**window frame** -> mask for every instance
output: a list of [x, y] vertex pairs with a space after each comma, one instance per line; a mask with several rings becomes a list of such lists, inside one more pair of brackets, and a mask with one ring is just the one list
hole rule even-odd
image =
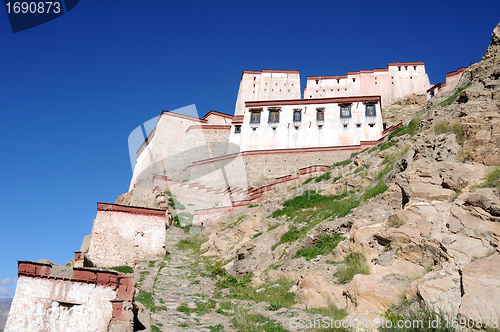
[[[317, 108], [316, 111], [316, 121], [319, 122], [324, 122], [325, 116], [325, 108]], [[321, 117], [320, 115], [321, 113]]]
[[[268, 123], [271, 124], [278, 124], [280, 120], [280, 110], [278, 109], [269, 109]], [[273, 118], [272, 120], [274, 114], [275, 116], [274, 120]]]
[[[365, 116], [368, 117], [375, 117], [377, 114], [376, 107], [376, 103], [366, 103], [365, 106]], [[373, 112], [369, 112], [370, 107], [371, 108], [373, 108]]]
[[[296, 122], [301, 122], [302, 116], [302, 109], [294, 109], [293, 112], [293, 120], [294, 124]], [[298, 113], [298, 117], [296, 116]]]
[[250, 110], [250, 124], [260, 124], [261, 120], [261, 114], [262, 110]]
[[[351, 118], [352, 116], [352, 108], [351, 110], [352, 105], [348, 105], [350, 106], [340, 104], [339, 106], [340, 110], [340, 118]], [[347, 110], [348, 112], [348, 114], [344, 114], [346, 113]]]

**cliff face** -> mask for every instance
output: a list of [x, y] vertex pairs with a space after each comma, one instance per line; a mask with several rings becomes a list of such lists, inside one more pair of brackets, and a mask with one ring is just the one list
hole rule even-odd
[[[500, 316], [500, 256], [498, 249], [500, 242], [500, 169], [494, 169], [500, 162], [500, 25], [495, 28], [490, 45], [481, 62], [471, 65], [464, 73], [456, 91], [432, 99], [416, 114], [408, 125], [390, 136], [389, 140], [333, 166], [329, 174], [294, 188], [268, 195], [261, 200], [258, 207], [225, 215], [219, 222], [218, 228], [207, 233], [208, 240], [203, 246], [212, 255], [234, 260], [225, 266], [232, 275], [243, 275], [252, 271], [254, 286], [270, 279], [289, 278], [297, 282], [291, 289], [300, 308], [324, 307], [331, 303], [348, 310], [348, 320], [356, 318], [380, 319], [381, 314], [401, 301], [402, 293], [408, 302], [420, 301], [444, 312], [452, 318], [477, 319]], [[351, 253], [363, 253], [370, 274], [356, 274], [352, 280], [341, 280], [339, 273]], [[333, 237], [339, 233], [345, 238], [333, 250], [323, 252], [319, 249], [325, 236]], [[304, 256], [304, 249], [322, 254], [312, 257]], [[309, 190], [316, 191], [331, 200], [321, 198]]]

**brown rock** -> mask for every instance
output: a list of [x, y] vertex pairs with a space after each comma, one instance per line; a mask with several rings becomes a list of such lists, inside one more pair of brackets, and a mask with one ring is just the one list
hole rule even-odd
[[477, 319], [482, 318], [484, 323], [485, 317], [496, 318], [500, 317], [500, 254], [496, 253], [490, 257], [474, 261], [462, 267], [461, 271], [463, 288], [464, 293], [459, 311], [459, 317], [464, 317], [468, 319]]

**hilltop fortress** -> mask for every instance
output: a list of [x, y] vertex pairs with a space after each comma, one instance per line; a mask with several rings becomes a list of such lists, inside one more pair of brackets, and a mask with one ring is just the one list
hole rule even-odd
[[[213, 111], [200, 118], [174, 112], [163, 111], [156, 124], [137, 152], [135, 166], [129, 192], [120, 196], [114, 204], [98, 203], [91, 235], [85, 238], [70, 267], [64, 268], [47, 261], [38, 262], [20, 261], [18, 286], [5, 331], [48, 329], [61, 332], [68, 326], [78, 326], [79, 331], [102, 330], [132, 332], [139, 310], [133, 299], [135, 288], [131, 278], [115, 271], [95, 269], [124, 265], [136, 267], [140, 262], [162, 259], [166, 253], [165, 240], [174, 215], [178, 216], [181, 226], [191, 225], [205, 227], [214, 226], [222, 214], [249, 204], [275, 190], [299, 184], [309, 177], [320, 175], [329, 170], [332, 164], [348, 159], [352, 154], [377, 144], [402, 124], [387, 125], [382, 119], [382, 107], [411, 94], [436, 94], [453, 88], [463, 70], [450, 75], [450, 82], [431, 88], [423, 62], [389, 63], [388, 68], [349, 73], [345, 76], [308, 76], [302, 99], [299, 72], [282, 70], [243, 71], [233, 116]], [[24, 310], [33, 303], [33, 310]]]
[[280, 185], [317, 172], [324, 172], [332, 164], [346, 159], [353, 153], [377, 144], [392, 130], [402, 124], [386, 125], [382, 118], [382, 108], [401, 98], [414, 94], [424, 95], [431, 86], [423, 62], [389, 63], [388, 68], [351, 72], [344, 76], [308, 76], [303, 99], [301, 95], [300, 73], [296, 71], [280, 70], [243, 71], [233, 116], [213, 111], [201, 118], [165, 111], [160, 115], [156, 127], [149, 135], [137, 153], [136, 164], [129, 190], [132, 194], [122, 201], [134, 206], [161, 208], [168, 205], [169, 195], [165, 196], [165, 190], [177, 196], [181, 204], [188, 200], [192, 206], [185, 211], [194, 214], [193, 223], [206, 226], [220, 213], [239, 206], [247, 205], [267, 191]]

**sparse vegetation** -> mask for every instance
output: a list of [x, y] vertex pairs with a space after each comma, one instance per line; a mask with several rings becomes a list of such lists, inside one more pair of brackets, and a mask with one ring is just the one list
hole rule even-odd
[[[393, 324], [386, 324], [390, 326], [383, 326], [379, 328], [379, 332], [424, 332], [428, 331], [437, 332], [450, 332], [455, 331], [451, 324], [446, 324], [446, 320], [451, 321], [444, 313], [439, 311], [437, 312], [432, 308], [423, 302], [418, 302], [410, 303], [404, 300], [400, 304], [388, 310], [384, 313], [384, 317], [388, 319]], [[412, 324], [403, 324], [402, 328], [397, 326], [399, 321], [410, 322]]]
[[182, 212], [173, 218], [173, 224], [177, 227], [182, 228], [187, 234], [189, 231], [189, 229], [192, 224], [193, 216], [191, 213], [186, 212]]
[[405, 224], [404, 220], [400, 219], [397, 215], [392, 215], [388, 218], [387, 222], [387, 226], [390, 228], [395, 227], [393, 228], [398, 228]]
[[313, 180], [315, 179], [315, 177], [311, 177], [307, 179], [302, 183], [302, 185], [306, 185], [307, 184]]
[[325, 180], [329, 180], [331, 177], [332, 176], [331, 171], [328, 171], [323, 174], [319, 176], [315, 179], [315, 182], [319, 182]]
[[494, 188], [498, 188], [496, 189], [500, 190], [500, 167], [497, 167], [492, 170], [486, 175], [486, 180], [484, 184], [484, 187]]
[[437, 121], [434, 125], [434, 133], [439, 134], [446, 133], [444, 134], [453, 133], [456, 135], [456, 139], [459, 144], [463, 145], [465, 138], [464, 130], [461, 124], [457, 123], [454, 124], [450, 126], [445, 120], [439, 120], [441, 121]]
[[348, 313], [345, 309], [340, 309], [336, 307], [336, 305], [330, 302], [327, 308], [320, 308], [308, 309], [307, 311], [313, 314], [319, 314], [333, 318], [333, 320], [337, 320], [339, 321], [346, 317]]
[[350, 252], [347, 256], [342, 262], [342, 264], [339, 269], [334, 275], [337, 279], [337, 283], [344, 284], [350, 282], [356, 274], [369, 274], [370, 272], [369, 267], [366, 261], [366, 258], [363, 253], [359, 252]]
[[229, 298], [259, 302], [265, 302], [283, 307], [289, 307], [295, 304], [295, 294], [288, 291], [294, 283], [294, 281], [287, 279], [281, 279], [277, 281], [265, 283], [257, 288], [252, 287], [250, 283], [252, 278], [252, 274], [248, 274], [244, 275], [239, 275], [235, 276], [227, 275], [219, 279], [216, 283], [216, 289], [222, 289], [227, 288], [231, 291], [228, 296]]
[[169, 206], [177, 210], [184, 210], [187, 208], [182, 204], [174, 197], [170, 197], [168, 200], [168, 202]]
[[454, 93], [454, 94], [449, 97], [440, 103], [439, 106], [448, 106], [454, 103], [457, 99], [461, 92], [467, 88], [471, 86], [469, 85], [468, 85], [457, 89]]
[[267, 318], [259, 314], [252, 314], [249, 309], [238, 307], [235, 312], [234, 316], [231, 320], [232, 324], [236, 331], [255, 332], [288, 332], [288, 330], [284, 329], [280, 324], [273, 320]]
[[126, 274], [130, 274], [134, 272], [132, 267], [130, 267], [125, 265], [123, 266], [117, 266], [109, 268], [109, 269], [114, 270], [118, 272], [124, 273]]
[[333, 167], [344, 166], [349, 165], [354, 160], [350, 159], [345, 159], [347, 160], [340, 161], [336, 163], [335, 162], [332, 166], [333, 169]]
[[388, 141], [391, 141], [392, 138], [401, 136], [407, 134], [411, 136], [415, 135], [417, 131], [420, 121], [421, 116], [426, 112], [426, 109], [415, 114], [414, 118], [410, 121], [408, 125], [399, 128], [394, 131], [388, 135]]
[[152, 312], [155, 313], [156, 309], [153, 298], [153, 293], [151, 292], [147, 292], [140, 290], [139, 294], [133, 299], [141, 303]]
[[262, 232], [258, 232], [257, 234], [253, 235], [252, 239], [254, 239], [260, 236], [261, 234], [262, 236]]
[[200, 248], [203, 243], [207, 241], [207, 239], [202, 237], [197, 234], [196, 234], [188, 238], [180, 240], [178, 244], [176, 245], [179, 250], [191, 250], [194, 254], [199, 255], [203, 254], [206, 251], [202, 251]]
[[333, 237], [329, 235], [325, 235], [318, 238], [316, 242], [313, 246], [305, 248], [298, 250], [296, 254], [295, 253], [295, 258], [304, 257], [308, 260], [312, 259], [320, 255], [324, 255], [332, 251], [341, 241], [346, 239], [336, 232]]

